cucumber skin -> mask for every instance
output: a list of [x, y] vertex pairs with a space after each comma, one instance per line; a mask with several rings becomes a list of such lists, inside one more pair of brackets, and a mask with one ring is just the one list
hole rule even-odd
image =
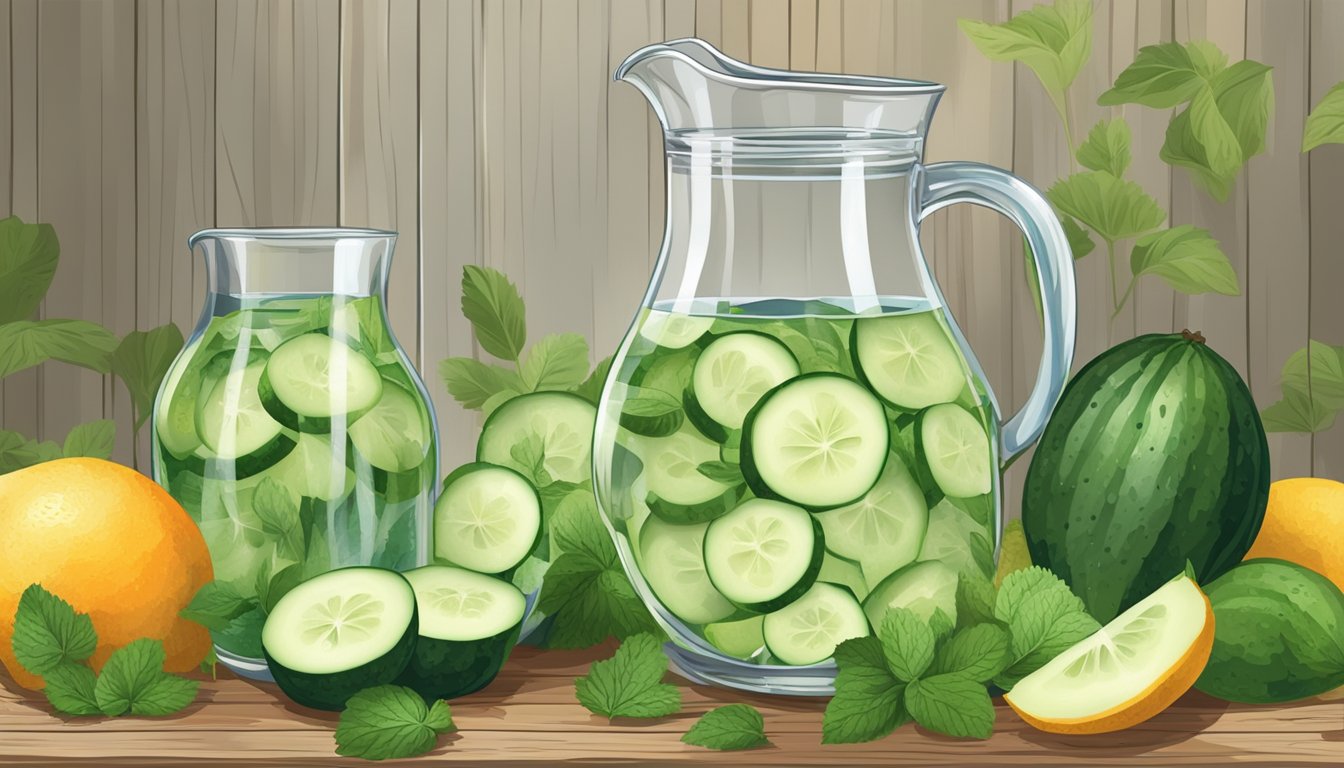
[[[788, 590], [776, 598], [758, 603], [740, 603], [725, 595], [728, 600], [749, 614], [767, 614], [785, 607], [801, 597], [809, 590], [816, 581], [826, 552], [823, 531], [820, 524], [815, 517], [809, 516], [813, 527], [814, 544], [811, 562], [801, 579]], [[710, 575], [710, 584], [723, 593]], [[709, 540], [709, 533], [707, 530], [705, 539], [707, 544]]]
[[255, 451], [232, 460], [220, 459], [211, 459], [207, 462], [227, 463], [231, 462], [234, 469], [234, 478], [240, 480], [257, 474], [271, 467], [289, 455], [297, 446], [297, 441], [282, 431], [268, 442]]
[[422, 636], [418, 637], [408, 664], [395, 682], [412, 688], [428, 702], [442, 699], [451, 699], [478, 691], [492, 682], [508, 658], [520, 634], [522, 622], [509, 629], [492, 637], [467, 641], [446, 640]]
[[685, 418], [685, 413], [681, 410], [676, 410], [660, 416], [643, 416], [622, 412], [619, 417], [619, 425], [637, 435], [654, 438], [671, 436], [680, 429]]
[[[331, 417], [309, 417], [299, 415], [279, 400], [269, 380], [268, 370], [263, 372], [258, 383], [258, 395], [263, 407], [269, 415], [283, 426], [292, 430], [314, 434], [329, 434], [331, 430]], [[355, 420], [351, 418], [346, 422]]]
[[666, 501], [651, 492], [645, 499], [651, 513], [670, 524], [690, 524], [710, 522], [725, 515], [738, 505], [743, 499], [740, 486], [727, 489], [719, 496], [698, 504], [686, 505]]
[[714, 442], [722, 444], [727, 441], [729, 434], [728, 428], [718, 423], [703, 410], [692, 388], [688, 386], [683, 393], [682, 401], [686, 419], [704, 436]]
[[343, 672], [327, 674], [312, 674], [289, 669], [278, 663], [263, 645], [263, 650], [272, 676], [285, 695], [298, 704], [316, 709], [335, 711], [341, 711], [350, 697], [367, 687], [395, 683], [407, 668], [417, 644], [418, 626], [418, 608], [413, 608], [410, 624], [403, 636], [386, 654], [365, 664]]
[[[1214, 580], [1242, 560], [1259, 530], [1268, 498], [1270, 463], [1265, 433], [1249, 390], [1234, 369], [1206, 345], [1177, 333], [1140, 336], [1104, 352], [1081, 370], [1068, 385], [1042, 437], [1027, 474], [1021, 515], [1032, 560], [1067, 581], [1095, 618], [1103, 624], [1162, 585], [1190, 561], [1200, 584]], [[1152, 421], [1171, 421], [1161, 447], [1142, 444], [1160, 437]], [[1172, 405], [1157, 403], [1165, 391]]]

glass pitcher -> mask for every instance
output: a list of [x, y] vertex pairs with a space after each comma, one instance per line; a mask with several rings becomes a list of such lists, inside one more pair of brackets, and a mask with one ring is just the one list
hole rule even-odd
[[[943, 85], [907, 80], [798, 73], [751, 66], [725, 56], [698, 39], [649, 46], [631, 55], [615, 72], [647, 96], [665, 131], [668, 223], [644, 302], [614, 360], [604, 390], [594, 437], [594, 488], [625, 568], [643, 601], [670, 636], [672, 662], [691, 679], [759, 692], [816, 695], [833, 692], [833, 648], [844, 639], [874, 632], [889, 608], [907, 608], [926, 621], [955, 621], [958, 581], [992, 578], [1000, 524], [1000, 469], [1038, 437], [1070, 371], [1076, 307], [1072, 259], [1061, 227], [1042, 195], [1006, 171], [970, 162], [922, 164], [924, 139]], [[934, 211], [960, 201], [986, 206], [1006, 215], [1024, 231], [1035, 257], [1044, 314], [1044, 354], [1035, 388], [1022, 410], [1006, 423], [926, 264], [918, 242], [919, 221]]]
[[154, 479], [166, 488], [198, 522], [211, 553], [215, 579], [232, 585], [250, 603], [250, 610], [213, 635], [218, 658], [236, 672], [253, 678], [267, 675], [259, 637], [267, 605], [298, 580], [349, 565], [374, 565], [403, 570], [428, 563], [430, 516], [438, 482], [437, 430], [433, 410], [422, 380], [394, 338], [385, 313], [386, 280], [396, 236], [393, 232], [358, 229], [240, 229], [198, 231], [188, 242], [205, 260], [208, 294], [199, 323], [165, 377], [156, 400], [152, 435]]

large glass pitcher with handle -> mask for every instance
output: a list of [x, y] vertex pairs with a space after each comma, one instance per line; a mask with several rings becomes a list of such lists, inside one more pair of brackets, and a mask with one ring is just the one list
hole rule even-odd
[[[615, 73], [647, 96], [664, 127], [667, 165], [667, 231], [643, 304], [610, 369], [594, 431], [594, 483], [600, 506], [636, 590], [673, 641], [669, 648], [675, 666], [695, 680], [762, 692], [814, 695], [832, 692], [835, 646], [844, 639], [876, 632], [887, 610], [903, 607], [929, 623], [956, 621], [958, 582], [992, 577], [1000, 524], [1000, 469], [1038, 436], [1065, 383], [1074, 343], [1075, 301], [1072, 261], [1064, 233], [1044, 198], [1022, 180], [993, 167], [963, 161], [923, 165], [922, 148], [942, 86], [930, 82], [787, 72], [737, 62], [697, 39], [648, 46], [630, 56]], [[1036, 386], [1022, 409], [1006, 422], [927, 265], [917, 238], [922, 218], [959, 201], [988, 206], [1020, 226], [1034, 255], [1043, 311], [1044, 349]]]

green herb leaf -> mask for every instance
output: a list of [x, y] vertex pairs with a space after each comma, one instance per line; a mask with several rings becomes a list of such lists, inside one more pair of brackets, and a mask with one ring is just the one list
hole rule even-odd
[[261, 634], [266, 618], [265, 609], [259, 605], [249, 609], [235, 618], [223, 629], [212, 634], [216, 642], [240, 655], [256, 658], [262, 657]]
[[30, 319], [37, 309], [50, 286], [58, 265], [59, 245], [53, 228], [48, 224], [26, 224], [15, 215], [0, 220], [0, 325]]
[[685, 415], [680, 399], [659, 389], [631, 387], [630, 393], [621, 405], [619, 421], [622, 427], [636, 434], [651, 437], [662, 437], [671, 435], [679, 429], [684, 421]]
[[54, 709], [65, 714], [76, 716], [96, 716], [102, 713], [95, 696], [96, 675], [87, 665], [76, 663], [65, 663], [49, 671], [43, 677], [44, 686], [43, 692]]
[[1120, 179], [1105, 171], [1089, 171], [1074, 174], [1056, 183], [1048, 192], [1051, 202], [1062, 212], [1077, 219], [1105, 240], [1114, 241], [1138, 235], [1160, 226], [1166, 216], [1155, 200], [1136, 183]]
[[925, 728], [951, 737], [986, 739], [992, 734], [995, 717], [994, 708], [984, 684], [958, 672], [931, 676], [912, 682], [906, 689], [905, 704], [915, 721]]
[[1001, 24], [992, 24], [976, 20], [960, 19], [958, 24], [983, 54], [994, 61], [1021, 61], [1036, 74], [1060, 113], [1064, 114], [1064, 92], [1074, 80], [1091, 55], [1092, 39], [1092, 8], [1089, 0], [1057, 0], [1053, 6], [1041, 5], [1019, 14]]
[[1197, 294], [1209, 292], [1235, 296], [1240, 294], [1239, 282], [1227, 256], [1221, 250], [1219, 244], [1207, 230], [1189, 225], [1181, 225], [1148, 234], [1137, 239], [1131, 254], [1131, 270], [1136, 277], [1148, 274], [1159, 275], [1174, 288], [1188, 294]]
[[162, 381], [173, 361], [182, 348], [184, 341], [180, 330], [173, 324], [169, 323], [146, 332], [132, 331], [122, 340], [110, 357], [110, 370], [125, 383], [136, 409], [135, 428], [139, 428], [151, 415], [155, 396]]
[[1009, 691], [1019, 680], [1042, 666], [1064, 650], [1098, 630], [1101, 626], [1085, 611], [1082, 601], [1070, 591], [1065, 583], [1049, 571], [1037, 565], [1006, 575], [998, 594], [995, 609], [996, 618], [1008, 627], [1010, 635], [1011, 662], [1003, 672], [995, 677], [995, 684]]
[[1117, 77], [1114, 87], [1102, 94], [1098, 101], [1099, 105], [1106, 106], [1133, 103], [1160, 109], [1170, 108], [1190, 100], [1214, 73], [1226, 65], [1226, 57], [1214, 45], [1206, 43], [1192, 43], [1188, 45], [1171, 42], [1142, 47], [1133, 62]]
[[1261, 417], [1266, 432], [1317, 433], [1330, 429], [1334, 424], [1338, 413], [1337, 409], [1328, 408], [1322, 403], [1299, 391], [1285, 389], [1281, 400], [1268, 406], [1261, 411]]
[[54, 359], [101, 373], [107, 373], [109, 369], [108, 356], [117, 346], [117, 339], [111, 332], [97, 324], [80, 320], [54, 319], [33, 321], [15, 321], [0, 325], [0, 378]]
[[[343, 340], [362, 351], [379, 366], [400, 363], [400, 356], [387, 328], [382, 303], [369, 296], [344, 302], [331, 313], [331, 331], [334, 336]], [[320, 324], [313, 329], [321, 329]]]
[[489, 397], [481, 406], [481, 412], [483, 417], [487, 417], [495, 411], [500, 406], [523, 393], [510, 388], [501, 391]]
[[874, 636], [846, 640], [837, 647], [834, 656], [838, 669], [834, 695], [827, 705], [823, 719], [822, 744], [869, 742], [885, 736], [910, 719], [904, 704], [906, 685], [894, 677], [888, 668], [881, 642]]
[[178, 614], [183, 618], [198, 623], [210, 630], [222, 630], [233, 620], [256, 605], [256, 601], [251, 598], [244, 598], [230, 582], [211, 581], [201, 587], [188, 605]]
[[533, 344], [520, 368], [520, 375], [525, 391], [560, 390], [569, 390], [579, 385], [588, 373], [588, 362], [589, 350], [585, 338], [575, 332], [547, 335]]
[[583, 383], [574, 389], [574, 393], [587, 400], [595, 405], [599, 404], [601, 392], [613, 361], [613, 357], [609, 356], [599, 362]]
[[198, 686], [197, 682], [167, 674], [163, 669], [165, 655], [162, 642], [154, 639], [140, 639], [118, 649], [110, 656], [96, 682], [95, 697], [100, 709], [108, 716], [118, 716], [128, 712], [140, 716], [163, 716], [179, 711], [194, 701]]
[[967, 574], [962, 574], [957, 583], [956, 602], [958, 627], [963, 627], [996, 621], [994, 615], [995, 587], [989, 580], [982, 576]]
[[414, 691], [403, 686], [383, 685], [363, 690], [351, 697], [341, 714], [335, 736], [337, 754], [371, 760], [407, 758], [425, 754], [435, 748], [440, 734], [455, 730], [449, 705], [443, 701], [435, 701], [431, 707]]
[[516, 372], [497, 365], [485, 364], [468, 357], [451, 357], [440, 362], [439, 373], [450, 395], [464, 407], [470, 409], [479, 409], [494, 396], [507, 391], [520, 393], [523, 386]]
[[1206, 86], [1198, 90], [1189, 108], [1190, 129], [1195, 140], [1202, 147], [1208, 171], [1219, 177], [1235, 175], [1241, 163], [1241, 150], [1233, 130], [1219, 110], [1211, 87]]
[[728, 484], [734, 484], [743, 482], [740, 466], [721, 461], [712, 461], [699, 464], [696, 469], [702, 475], [717, 482]]
[[741, 750], [770, 744], [764, 733], [764, 720], [758, 710], [747, 704], [736, 703], [719, 707], [705, 713], [680, 740], [685, 743], [717, 750]]
[[935, 675], [947, 673], [960, 673], [982, 684], [992, 679], [1004, 670], [1009, 660], [1009, 648], [1010, 640], [1007, 632], [996, 624], [980, 624], [958, 630], [939, 646], [930, 670]]
[[464, 267], [461, 306], [464, 315], [472, 324], [478, 343], [489, 354], [504, 360], [518, 360], [526, 342], [525, 306], [517, 288], [503, 273], [493, 269], [469, 265]]
[[258, 484], [252, 496], [252, 507], [260, 523], [263, 533], [275, 538], [277, 543], [277, 554], [284, 558], [292, 560], [303, 560], [305, 553], [305, 536], [300, 511], [299, 501], [288, 487], [268, 476]]
[[88, 614], [75, 612], [71, 605], [38, 584], [32, 584], [22, 593], [16, 612], [11, 643], [16, 659], [25, 670], [36, 675], [43, 675], [67, 663], [82, 662], [91, 656], [97, 646], [97, 636]]
[[110, 459], [113, 451], [115, 432], [115, 424], [110, 420], [102, 419], [75, 426], [67, 435], [62, 450], [65, 457], [88, 457], [104, 459]]
[[1330, 89], [1307, 118], [1304, 128], [1302, 147], [1304, 153], [1327, 143], [1344, 143], [1344, 82], [1340, 82]]
[[[1195, 98], [1191, 106], [1174, 117], [1168, 127], [1165, 142], [1158, 155], [1165, 162], [1191, 170], [1197, 183], [1219, 201], [1226, 200], [1242, 164], [1263, 150], [1269, 117], [1273, 103], [1273, 87], [1269, 67], [1254, 61], [1245, 60], [1236, 63], [1214, 76], [1207, 92]], [[1239, 157], [1235, 163], [1229, 161], [1233, 150], [1228, 141], [1229, 134], [1239, 149]], [[1225, 132], [1219, 122], [1227, 124]]]
[[594, 662], [590, 667], [588, 674], [576, 680], [576, 697], [583, 706], [592, 712], [606, 716], [609, 720], [618, 717], [655, 718], [675, 714], [681, 708], [681, 693], [678, 687], [660, 682], [668, 669], [668, 661], [657, 639], [652, 634], [637, 634], [626, 639], [617, 650], [611, 659]]
[[293, 563], [272, 573], [268, 567], [258, 572], [257, 595], [257, 600], [264, 611], [269, 614], [282, 597], [303, 581], [303, 565], [299, 563]]
[[1105, 171], [1118, 178], [1122, 178], [1131, 161], [1130, 145], [1131, 141], [1131, 132], [1127, 122], [1122, 118], [1099, 121], [1091, 130], [1076, 154], [1078, 162], [1085, 167], [1097, 171]]
[[0, 475], [5, 473], [64, 457], [62, 446], [52, 441], [38, 441], [29, 439], [19, 433], [8, 430], [0, 430]]
[[1344, 346], [1331, 346], [1315, 340], [1310, 340], [1308, 346], [1292, 354], [1286, 362], [1281, 375], [1281, 385], [1286, 390], [1292, 389], [1310, 396], [1327, 408], [1336, 410], [1344, 407]]
[[536, 487], [544, 487], [552, 483], [553, 478], [545, 466], [545, 446], [541, 438], [535, 434], [529, 434], [525, 440], [510, 447], [510, 457], [520, 465], [520, 472]]
[[894, 608], [887, 611], [878, 630], [878, 635], [888, 667], [897, 678], [905, 682], [913, 681], [923, 675], [933, 661], [936, 639], [935, 634], [928, 624], [906, 608]]

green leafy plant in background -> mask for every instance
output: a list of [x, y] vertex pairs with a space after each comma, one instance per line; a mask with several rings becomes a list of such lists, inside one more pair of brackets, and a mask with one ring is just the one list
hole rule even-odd
[[[120, 378], [126, 385], [132, 398], [134, 433], [138, 441], [139, 430], [151, 411], [154, 395], [169, 364], [183, 344], [181, 332], [172, 323], [146, 332], [135, 331], [119, 341], [111, 331], [95, 323], [74, 319], [32, 319], [51, 285], [59, 262], [59, 242], [50, 224], [27, 224], [13, 216], [0, 220], [0, 378], [55, 360]], [[106, 419], [73, 427], [62, 444], [30, 438], [15, 431], [0, 429], [0, 474], [58, 458], [73, 456], [111, 458], [116, 426]], [[138, 453], [133, 451], [133, 458], [138, 469]]]
[[[1130, 129], [1124, 118], [1104, 119], [1092, 127], [1081, 144], [1075, 144], [1070, 88], [1092, 53], [1092, 7], [1089, 0], [1059, 0], [1051, 6], [1038, 6], [997, 25], [963, 18], [959, 25], [981, 52], [993, 60], [1022, 62], [1035, 73], [1058, 112], [1069, 147], [1071, 174], [1055, 183], [1046, 194], [1058, 212], [1076, 261], [1087, 256], [1095, 249], [1094, 236], [1102, 241], [1108, 259], [1112, 322], [1123, 311], [1140, 277], [1156, 275], [1182, 293], [1240, 294], [1237, 277], [1221, 247], [1207, 230], [1189, 225], [1161, 228], [1168, 214], [1141, 186], [1125, 177], [1132, 158]], [[1262, 151], [1273, 98], [1269, 67], [1250, 60], [1228, 65], [1227, 58], [1213, 43], [1197, 41], [1146, 46], [1097, 102], [1105, 107], [1135, 102], [1152, 108], [1181, 108], [1172, 116], [1160, 158], [1190, 171], [1196, 182], [1218, 200], [1225, 200], [1237, 175], [1250, 157]], [[1117, 277], [1118, 246], [1132, 239], [1127, 278]]]

